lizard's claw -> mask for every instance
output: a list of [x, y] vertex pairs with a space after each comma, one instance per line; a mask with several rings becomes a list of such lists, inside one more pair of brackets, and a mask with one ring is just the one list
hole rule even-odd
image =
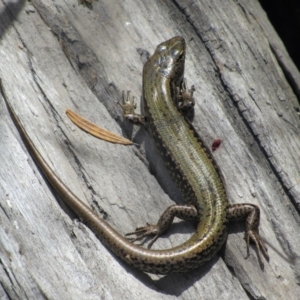
[[[138, 235], [134, 238], [129, 238], [130, 241], [133, 242], [140, 240], [146, 237], [151, 235], [155, 235], [154, 238], [152, 238], [148, 246], [149, 250], [151, 248], [154, 243], [158, 238], [160, 234], [159, 230], [157, 225], [155, 225], [147, 223], [146, 226], [135, 228], [137, 229], [133, 232], [132, 232], [125, 234], [125, 236], [136, 235]], [[145, 243], [145, 239], [139, 244], [142, 245]]]

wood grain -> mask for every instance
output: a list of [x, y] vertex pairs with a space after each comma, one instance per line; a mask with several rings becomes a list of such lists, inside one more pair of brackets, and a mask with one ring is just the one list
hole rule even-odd
[[[208, 146], [216, 139], [222, 140], [221, 147], [212, 154], [222, 169], [229, 198], [232, 203], [248, 202], [256, 204], [261, 208], [261, 234], [265, 239], [269, 248], [270, 261], [261, 269], [253, 246], [247, 260], [242, 224], [231, 224], [227, 243], [220, 255], [198, 270], [184, 274], [175, 274], [163, 277], [146, 275], [125, 265], [108, 251], [87, 227], [78, 220], [49, 187], [27, 152], [7, 112], [4, 102], [0, 98], [0, 137], [1, 141], [0, 162], [0, 299], [175, 299], [297, 299], [299, 292], [299, 258], [300, 240], [299, 236], [300, 170], [299, 105], [293, 90], [300, 77], [285, 49], [257, 1], [223, 1], [219, 0], [179, 1], [119, 1], [99, 0], [86, 7], [74, 1], [20, 1], [13, 4], [0, 1], [0, 49], [1, 53], [0, 74], [11, 102], [34, 143], [64, 182], [83, 200], [123, 234], [147, 222], [156, 222], [161, 212], [171, 203], [184, 201], [168, 175], [150, 138], [145, 130], [123, 122], [119, 105], [122, 90], [130, 89], [133, 95], [140, 97], [142, 88], [142, 68], [148, 54], [153, 52], [157, 44], [176, 35], [182, 35], [187, 41], [186, 76], [189, 86], [194, 83], [196, 103], [193, 124]], [[128, 147], [110, 144], [92, 137], [74, 126], [64, 113], [68, 107], [92, 121], [141, 145]], [[168, 248], [185, 241], [194, 230], [192, 224], [177, 221], [170, 233], [160, 239], [155, 248]]]

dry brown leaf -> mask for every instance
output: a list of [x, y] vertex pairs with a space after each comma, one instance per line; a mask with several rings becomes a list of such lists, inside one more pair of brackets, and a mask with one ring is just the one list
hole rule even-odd
[[73, 111], [67, 108], [66, 113], [67, 115], [73, 123], [83, 130], [93, 135], [94, 136], [104, 140], [112, 143], [116, 143], [126, 145], [133, 145], [133, 142], [123, 137], [113, 133], [105, 129], [101, 128], [87, 120], [78, 114]]

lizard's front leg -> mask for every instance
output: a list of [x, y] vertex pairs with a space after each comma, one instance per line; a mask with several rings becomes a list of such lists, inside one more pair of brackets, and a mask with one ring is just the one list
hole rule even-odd
[[[174, 90], [176, 94], [174, 97], [176, 103], [175, 104], [178, 108], [180, 110], [183, 112], [185, 112], [189, 110], [194, 107], [195, 103], [195, 102], [193, 95], [194, 91], [195, 93], [195, 88], [193, 84], [190, 89], [187, 89], [187, 83], [186, 79], [184, 79], [181, 84], [180, 86], [173, 86], [173, 90]], [[174, 83], [173, 83], [174, 85], [176, 84]]]
[[130, 91], [127, 91], [127, 93], [125, 96], [125, 91], [122, 91], [122, 103], [118, 102], [118, 103], [123, 109], [123, 117], [127, 119], [129, 121], [134, 124], [145, 125], [146, 121], [146, 117], [136, 113], [135, 114], [135, 110], [137, 106], [135, 102], [135, 97], [130, 95]]

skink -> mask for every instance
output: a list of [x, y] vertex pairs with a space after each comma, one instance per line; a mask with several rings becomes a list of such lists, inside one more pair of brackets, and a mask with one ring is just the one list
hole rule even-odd
[[[183, 79], [185, 56], [185, 40], [181, 37], [175, 37], [158, 45], [155, 52], [144, 66], [143, 73], [143, 95], [145, 103], [146, 120], [150, 131], [174, 179], [182, 191], [187, 202], [186, 206], [173, 205], [166, 210], [156, 225], [147, 225], [136, 230], [135, 234], [145, 236], [149, 234], [156, 234], [151, 244], [170, 226], [175, 215], [184, 219], [198, 218], [198, 225], [194, 234], [188, 241], [176, 247], [162, 250], [154, 250], [137, 245], [123, 236], [97, 215], [66, 186], [57, 176], [39, 152], [28, 135], [7, 98], [1, 81], [1, 92], [12, 117], [30, 153], [47, 179], [66, 203], [94, 232], [107, 247], [128, 264], [145, 272], [160, 274], [187, 271], [196, 268], [213, 257], [223, 244], [227, 235], [227, 220], [234, 220], [246, 217], [246, 240], [248, 249], [250, 239], [254, 242], [259, 251], [268, 257], [266, 246], [258, 234], [259, 218], [259, 210], [257, 206], [250, 204], [243, 204], [229, 205], [219, 171], [191, 124], [187, 122], [181, 112], [176, 108], [176, 99], [183, 99], [184, 89], [184, 83]], [[134, 113], [135, 103], [127, 98], [123, 103], [125, 117], [134, 121], [143, 119]]]

